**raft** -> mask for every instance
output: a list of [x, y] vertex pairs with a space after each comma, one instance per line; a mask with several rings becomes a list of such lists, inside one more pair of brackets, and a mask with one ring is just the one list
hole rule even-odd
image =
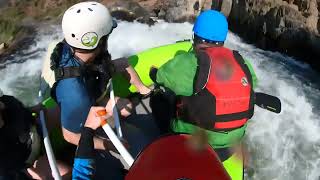
[[[143, 83], [147, 86], [152, 86], [153, 82], [149, 76], [149, 72], [151, 67], [160, 67], [168, 61], [178, 55], [192, 50], [192, 43], [189, 41], [182, 41], [174, 44], [166, 45], [150, 49], [129, 57], [129, 63], [136, 71], [140, 77]], [[227, 157], [222, 163], [225, 169], [233, 180], [242, 180], [244, 175], [244, 163], [242, 153], [238, 154], [232, 154]], [[126, 97], [132, 93], [136, 93], [136, 88], [129, 83], [125, 78], [120, 75], [116, 75], [113, 79], [113, 84], [115, 95], [121, 97]], [[49, 48], [42, 72], [43, 72], [42, 76], [51, 87], [54, 81], [52, 72], [49, 72], [50, 56], [51, 53], [55, 44]], [[56, 106], [53, 100], [50, 97], [42, 103], [48, 108]], [[253, 71], [251, 65], [249, 65], [250, 71]], [[256, 79], [255, 75], [253, 72], [253, 78]]]

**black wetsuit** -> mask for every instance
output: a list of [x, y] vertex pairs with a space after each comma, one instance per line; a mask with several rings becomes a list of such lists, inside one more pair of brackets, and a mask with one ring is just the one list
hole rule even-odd
[[0, 128], [0, 180], [5, 179], [5, 180], [18, 179], [27, 179], [22, 171], [23, 171], [27, 165], [25, 163], [29, 156], [31, 152], [31, 146], [32, 142], [30, 134], [31, 129], [34, 119], [31, 113], [20, 101], [13, 97], [4, 95], [5, 96], [0, 97], [0, 101], [6, 106], [1, 112], [4, 122], [4, 126]]

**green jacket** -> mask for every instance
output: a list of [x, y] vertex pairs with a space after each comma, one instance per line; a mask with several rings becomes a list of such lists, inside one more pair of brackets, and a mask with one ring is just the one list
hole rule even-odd
[[[157, 83], [158, 83], [174, 91], [176, 95], [183, 96], [191, 96], [193, 93], [195, 75], [196, 75], [198, 65], [196, 56], [192, 51], [187, 53], [179, 54], [165, 64], [159, 68], [157, 75]], [[242, 127], [231, 131], [225, 132], [216, 132], [207, 130], [208, 137], [210, 145], [215, 148], [221, 148], [230, 147], [234, 144], [239, 142], [245, 134], [246, 125]], [[192, 124], [184, 122], [180, 119], [174, 119], [171, 123], [171, 127], [174, 132], [181, 133], [185, 133], [192, 134], [198, 127]], [[257, 78], [252, 66], [246, 59], [245, 62], [249, 69], [251, 73], [253, 81], [253, 88], [256, 88], [257, 84]]]

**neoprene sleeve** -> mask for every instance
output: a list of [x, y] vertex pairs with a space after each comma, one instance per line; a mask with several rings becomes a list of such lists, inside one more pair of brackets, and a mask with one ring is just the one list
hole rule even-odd
[[76, 154], [72, 175], [72, 179], [75, 180], [91, 180], [94, 175], [95, 170], [94, 151], [94, 141], [93, 143], [94, 132], [95, 131], [90, 128], [84, 127], [81, 132], [81, 136]]

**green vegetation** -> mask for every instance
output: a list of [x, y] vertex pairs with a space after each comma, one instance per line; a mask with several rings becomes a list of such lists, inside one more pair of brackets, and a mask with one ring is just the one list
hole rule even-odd
[[69, 7], [74, 4], [82, 0], [57, 0], [59, 1], [54, 0], [50, 1], [51, 0], [21, 0], [8, 7], [0, 10], [0, 44], [4, 42], [9, 44], [15, 39], [16, 35], [24, 29], [24, 26], [28, 26], [26, 24], [22, 24], [25, 18], [30, 18], [36, 21], [55, 20], [62, 16], [63, 12]]
[[1, 11], [0, 16], [0, 43], [4, 42], [7, 43], [8, 43], [13, 40], [15, 36], [21, 29], [21, 25], [20, 23], [23, 18], [23, 14], [19, 9], [13, 8], [8, 8]]

